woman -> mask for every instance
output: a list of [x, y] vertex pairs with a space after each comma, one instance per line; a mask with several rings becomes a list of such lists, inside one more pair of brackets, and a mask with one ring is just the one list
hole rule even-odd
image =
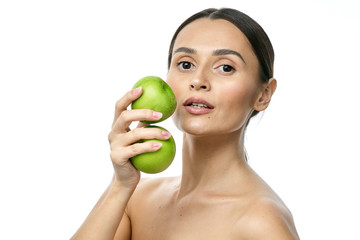
[[141, 139], [166, 139], [170, 137], [170, 133], [155, 129], [142, 128], [142, 124], [132, 130], [128, 128], [133, 121], [160, 119], [161, 114], [150, 110], [126, 110], [130, 103], [142, 95], [141, 88], [130, 91], [117, 102], [114, 121], [109, 137], [114, 173], [112, 181], [73, 239], [152, 239], [197, 239], [253, 239], [282, 240], [299, 239], [291, 214], [285, 205], [272, 189], [253, 171], [247, 163], [244, 147], [244, 135], [247, 124], [254, 115], [266, 109], [276, 88], [276, 81], [273, 77], [273, 67], [274, 53], [269, 39], [261, 27], [247, 15], [232, 9], [207, 9], [196, 14], [185, 21], [176, 32], [171, 42], [169, 54], [169, 67], [167, 81], [175, 93], [178, 103], [173, 119], [176, 125], [183, 133], [183, 171], [181, 177], [154, 179], [140, 179], [140, 173], [132, 165], [128, 159], [140, 153], [156, 151], [161, 147], [155, 143], [132, 144]]

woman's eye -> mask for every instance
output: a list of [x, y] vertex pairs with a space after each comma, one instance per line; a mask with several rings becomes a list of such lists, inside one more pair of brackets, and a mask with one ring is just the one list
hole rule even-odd
[[183, 62], [179, 62], [178, 65], [182, 70], [188, 70], [192, 68], [193, 66], [193, 64], [189, 62], [185, 61]]
[[219, 67], [221, 68], [220, 69], [224, 72], [229, 73], [233, 71], [234, 69], [232, 66], [228, 65], [223, 65]]

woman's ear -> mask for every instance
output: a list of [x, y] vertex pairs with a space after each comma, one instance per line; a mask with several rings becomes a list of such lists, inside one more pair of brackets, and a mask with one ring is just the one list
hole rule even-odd
[[261, 112], [259, 111], [264, 111], [268, 106], [270, 104], [271, 98], [276, 89], [277, 85], [277, 82], [275, 78], [270, 78], [268, 82], [264, 84], [263, 85], [256, 102], [255, 101], [254, 110]]

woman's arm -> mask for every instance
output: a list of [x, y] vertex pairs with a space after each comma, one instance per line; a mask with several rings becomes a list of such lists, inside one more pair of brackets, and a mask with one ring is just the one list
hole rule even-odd
[[165, 134], [161, 129], [149, 128], [143, 128], [143, 124], [139, 123], [138, 127], [131, 131], [129, 127], [133, 121], [150, 120], [148, 121], [160, 120], [161, 114], [148, 109], [127, 110], [127, 107], [136, 99], [141, 96], [142, 92], [141, 88], [131, 90], [121, 98], [116, 104], [115, 114], [111, 132], [109, 134], [109, 139], [111, 152], [110, 156], [114, 167], [114, 176], [110, 184], [79, 229], [71, 239], [102, 240], [113, 239], [118, 229], [117, 237], [123, 240], [130, 239], [130, 221], [125, 212], [126, 207], [140, 179], [140, 173], [131, 163], [129, 159], [138, 154], [157, 151], [161, 146], [150, 142], [138, 143], [140, 139], [155, 139], [164, 140], [169, 138], [171, 134]]
[[[94, 239], [114, 239], [115, 234], [120, 222], [124, 215], [125, 209], [130, 198], [133, 192], [133, 189], [126, 188], [119, 183], [114, 177], [109, 186], [105, 191], [92, 210], [82, 225], [79, 229], [71, 239], [85, 239], [89, 240]], [[130, 236], [130, 226], [129, 223], [127, 227], [123, 226], [121, 230], [125, 231], [121, 234], [124, 236]], [[131, 238], [124, 238], [121, 240], [129, 239]]]

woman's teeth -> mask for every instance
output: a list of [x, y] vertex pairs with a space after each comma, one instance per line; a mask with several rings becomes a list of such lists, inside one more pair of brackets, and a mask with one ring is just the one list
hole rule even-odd
[[197, 108], [210, 108], [206, 105], [201, 103], [192, 103], [190, 106]]

